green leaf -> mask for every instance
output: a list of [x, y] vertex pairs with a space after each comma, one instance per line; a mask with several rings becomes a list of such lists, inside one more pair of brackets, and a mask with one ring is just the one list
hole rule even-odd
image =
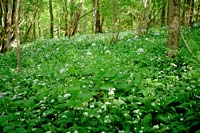
[[163, 114], [160, 114], [156, 116], [156, 119], [162, 122], [169, 123], [170, 122], [167, 116]]
[[22, 128], [17, 128], [15, 132], [16, 133], [26, 133], [28, 131], [26, 129]]
[[144, 127], [144, 131], [148, 131], [152, 125], [152, 116], [150, 112], [149, 114], [145, 115], [145, 116], [142, 121], [141, 125]]

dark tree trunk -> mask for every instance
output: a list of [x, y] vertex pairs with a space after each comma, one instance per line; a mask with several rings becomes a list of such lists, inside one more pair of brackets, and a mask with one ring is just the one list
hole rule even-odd
[[102, 31], [101, 22], [100, 18], [99, 5], [99, 0], [93, 0], [93, 17], [94, 21], [92, 22], [94, 22], [93, 29], [95, 33], [101, 33]]
[[62, 0], [63, 8], [63, 10], [64, 14], [63, 12], [64, 16], [65, 27], [64, 31], [65, 29], [65, 36], [68, 36], [68, 9], [67, 11], [68, 4], [66, 0]]
[[196, 19], [197, 22], [199, 20], [200, 12], [200, 1], [198, 2], [197, 13], [195, 20]]
[[6, 0], [8, 1], [2, 1], [5, 3], [1, 3], [4, 5], [1, 7], [5, 8], [3, 10], [4, 14], [3, 19], [4, 17], [4, 23], [2, 35], [1, 44], [1, 53], [3, 53], [10, 49], [10, 43], [12, 39], [14, 36], [14, 31], [12, 25], [12, 1], [10, 0]]
[[169, 23], [168, 40], [168, 49], [169, 47], [168, 55], [169, 57], [174, 58], [176, 55], [176, 51], [178, 50], [179, 38], [180, 22], [180, 6], [181, 0], [169, 0]]
[[75, 35], [76, 34], [78, 30], [78, 26], [79, 22], [82, 9], [82, 4], [83, 0], [80, 0], [79, 2], [78, 9], [75, 15], [75, 17], [73, 21], [74, 23], [72, 25], [72, 31], [71, 36]]
[[49, 0], [49, 6], [50, 20], [50, 38], [53, 38], [54, 36], [54, 22], [53, 13], [52, 0]]
[[161, 17], [161, 26], [165, 26], [166, 22], [166, 9], [167, 1], [164, 1], [162, 6]]
[[13, 43], [20, 39], [17, 34], [19, 33], [19, 23], [18, 25], [19, 17], [19, 5], [20, 1], [18, 0], [2, 0], [0, 1], [1, 5], [1, 10], [2, 14], [1, 21], [3, 20], [2, 27], [0, 35], [0, 47], [1, 53], [3, 53], [7, 51], [11, 48], [11, 44], [15, 44]]

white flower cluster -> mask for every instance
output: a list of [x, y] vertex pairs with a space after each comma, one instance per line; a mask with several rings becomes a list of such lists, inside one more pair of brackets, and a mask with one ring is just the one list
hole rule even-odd
[[60, 70], [60, 74], [62, 74], [66, 72], [67, 70], [68, 72], [68, 68], [69, 64], [65, 64], [65, 67], [61, 68]]
[[137, 50], [137, 54], [141, 54], [144, 53], [144, 49], [143, 48], [140, 48]]
[[108, 94], [110, 97], [114, 97], [115, 91], [117, 89], [113, 88], [109, 88], [109, 90]]

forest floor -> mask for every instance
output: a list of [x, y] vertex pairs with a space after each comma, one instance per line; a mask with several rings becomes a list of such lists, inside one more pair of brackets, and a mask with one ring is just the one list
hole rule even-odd
[[146, 132], [200, 132], [200, 67], [200, 31], [196, 28], [182, 29], [182, 33], [185, 41], [189, 44], [192, 54], [188, 50], [183, 40], [180, 37], [180, 48], [176, 58], [172, 59], [167, 57], [167, 29], [151, 29], [146, 36], [139, 38], [132, 32], [124, 32], [120, 34], [119, 39], [116, 43], [110, 44], [110, 38], [107, 34], [91, 35], [81, 35], [69, 39], [63, 38], [47, 40], [40, 40], [23, 45], [21, 52], [21, 71], [19, 75], [16, 71], [16, 51], [11, 51], [5, 54], [0, 54], [0, 132], [13, 132], [17, 133], [34, 132], [44, 132], [48, 133], [65, 132], [83, 133], [88, 132], [117, 132], [121, 133], [132, 132], [137, 132], [141, 133]]

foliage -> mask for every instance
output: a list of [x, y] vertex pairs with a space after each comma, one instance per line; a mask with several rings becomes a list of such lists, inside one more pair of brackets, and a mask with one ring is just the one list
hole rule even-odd
[[[181, 41], [181, 49], [177, 59], [172, 59], [166, 58], [166, 48], [165, 44], [167, 40], [166, 29], [151, 29], [147, 35], [139, 38], [131, 32], [124, 32], [120, 33], [119, 40], [114, 44], [109, 44], [109, 38], [112, 34], [87, 35], [75, 36], [69, 39], [65, 38], [46, 40], [40, 40], [24, 45], [22, 52], [22, 71], [20, 75], [15, 72], [15, 51], [8, 52], [4, 55], [0, 55], [0, 60], [1, 64], [0, 71], [0, 132], [21, 132], [19, 133], [31, 132], [120, 132], [199, 132], [200, 119], [200, 105], [199, 101], [200, 95], [200, 69], [196, 59], [192, 58]], [[199, 58], [199, 47], [195, 47], [199, 40], [199, 29], [184, 29], [186, 38], [191, 43], [191, 47], [195, 55]]]

